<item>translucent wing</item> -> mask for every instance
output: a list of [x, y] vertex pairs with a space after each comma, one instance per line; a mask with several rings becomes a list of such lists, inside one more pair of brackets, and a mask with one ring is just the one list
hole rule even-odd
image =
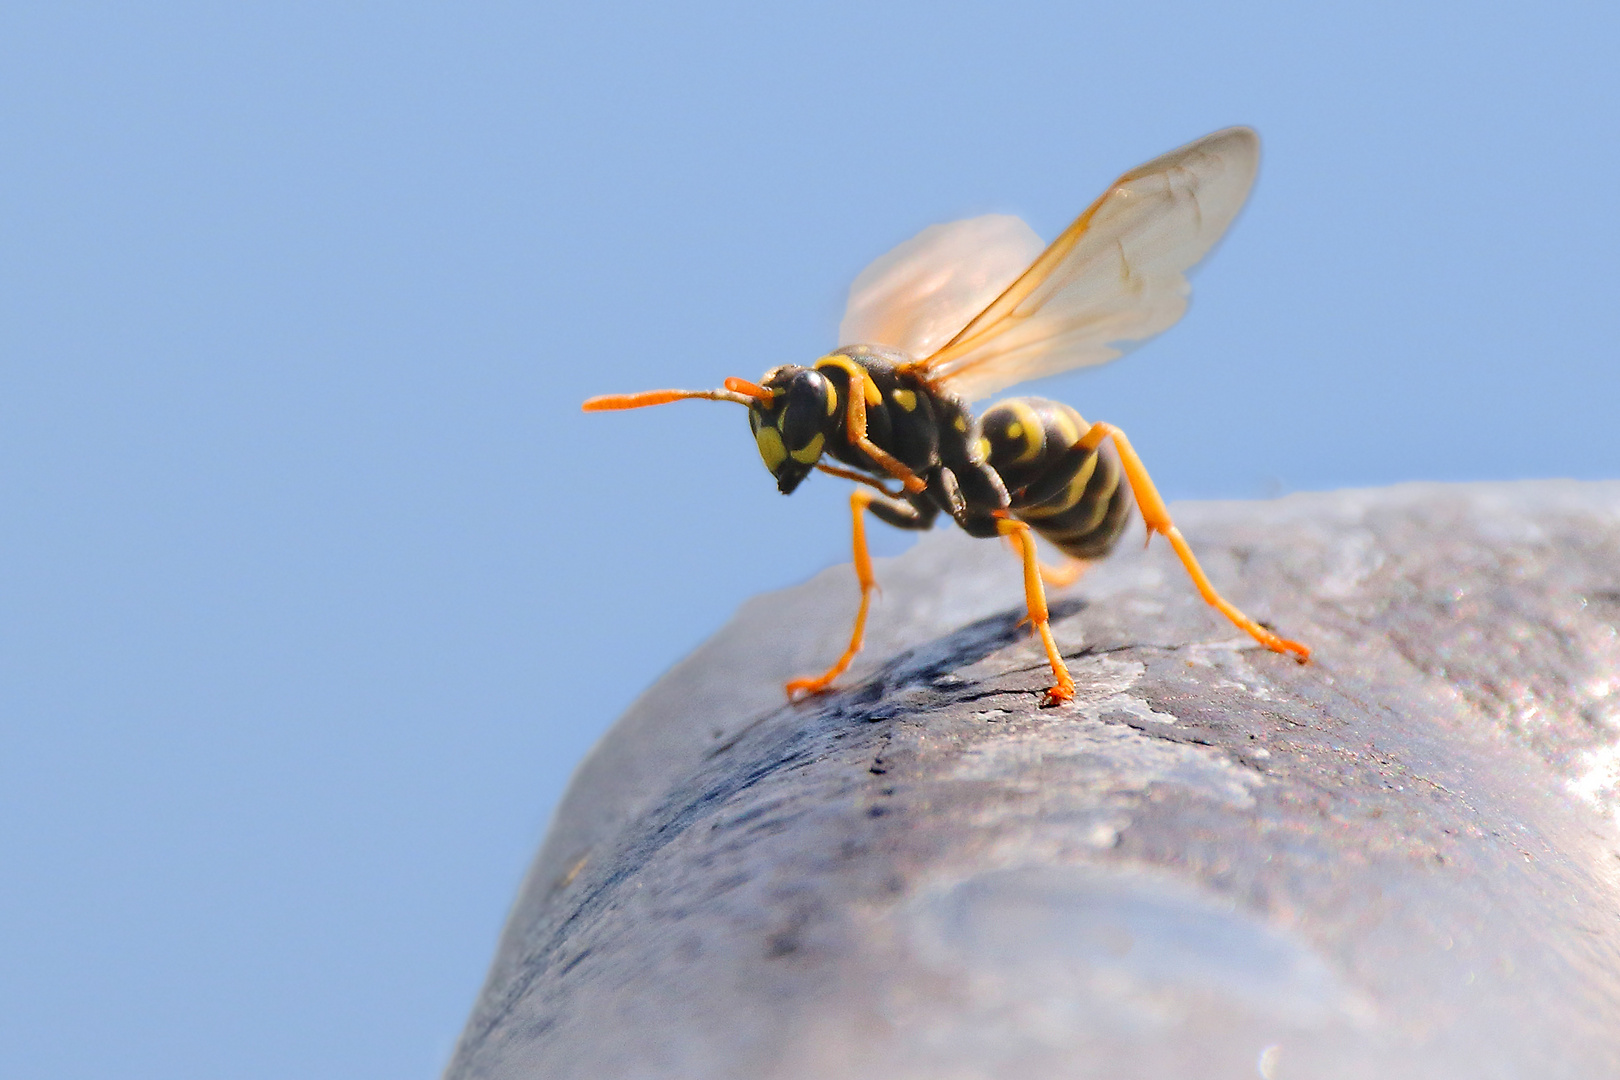
[[886, 345], [918, 358], [928, 356], [947, 342], [1026, 270], [1043, 248], [1040, 238], [1021, 219], [1006, 215], [989, 215], [930, 227], [871, 263], [854, 281], [837, 343]]
[[1125, 173], [1027, 268], [1022, 275], [922, 365], [923, 374], [940, 386], [971, 400], [989, 395], [1014, 383], [1113, 359], [1129, 344], [1162, 331], [1181, 318], [1190, 290], [1184, 274], [1215, 245], [1245, 201], [1258, 167], [1259, 141], [1252, 129], [1237, 127], [1216, 132]]

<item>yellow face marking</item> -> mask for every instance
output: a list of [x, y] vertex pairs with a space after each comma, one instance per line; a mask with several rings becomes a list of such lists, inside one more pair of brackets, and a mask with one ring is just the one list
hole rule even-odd
[[839, 367], [848, 374], [852, 385], [858, 383], [863, 386], [865, 403], [870, 407], [880, 406], [882, 398], [873, 381], [868, 377], [865, 370], [844, 354], [835, 353], [822, 357], [812, 366], [816, 368]]
[[973, 449], [975, 456], [974, 460], [977, 464], [987, 460], [991, 451], [991, 445], [988, 439], [982, 436], [973, 443]]
[[768, 468], [773, 474], [786, 458], [787, 453], [779, 432], [775, 427], [763, 426], [756, 433], [756, 440], [760, 454]]
[[[821, 456], [824, 444], [824, 435], [818, 432], [805, 447], [792, 451], [790, 455], [794, 460], [803, 464], [814, 464]], [[777, 445], [781, 445], [779, 439]]]
[[916, 409], [917, 401], [915, 393], [908, 389], [896, 389], [891, 392], [891, 397], [905, 412], [911, 412]]
[[829, 382], [826, 382], [827, 391], [827, 402], [826, 407], [827, 415], [831, 416], [835, 414], [838, 406], [838, 395], [836, 387]]
[[954, 426], [957, 431], [962, 433], [966, 433], [968, 429], [967, 421], [963, 417], [959, 416], [954, 419]]

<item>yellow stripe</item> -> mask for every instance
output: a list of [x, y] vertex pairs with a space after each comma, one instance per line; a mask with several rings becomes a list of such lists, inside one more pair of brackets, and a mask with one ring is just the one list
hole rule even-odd
[[1015, 399], [1002, 404], [1017, 416], [1016, 423], [1007, 427], [1008, 435], [1017, 438], [1021, 437], [1025, 445], [1025, 450], [1014, 460], [1012, 464], [1023, 464], [1033, 460], [1041, 451], [1044, 445], [1044, 432], [1040, 417], [1029, 405], [1020, 400]]
[[1018, 516], [1023, 519], [1032, 520], [1042, 520], [1056, 516], [1068, 511], [1078, 504], [1085, 494], [1086, 487], [1096, 466], [1098, 458], [1098, 454], [1090, 454], [1079, 467], [1069, 483], [1055, 501], [1049, 500], [1029, 509], [1019, 509]]
[[874, 382], [863, 368], [848, 357], [842, 354], [835, 353], [822, 357], [814, 363], [814, 368], [835, 367], [843, 369], [850, 376], [852, 386], [858, 382], [863, 386], [865, 403], [869, 406], [877, 406], [881, 404], [882, 398]]
[[1084, 420], [1073, 410], [1065, 405], [1061, 405], [1055, 411], [1052, 418], [1066, 448], [1079, 442], [1083, 434]]
[[1110, 462], [1105, 464], [1105, 472], [1102, 488], [1093, 496], [1095, 500], [1091, 515], [1082, 523], [1066, 533], [1076, 537], [1088, 534], [1095, 530], [1104, 520], [1108, 511], [1112, 497], [1119, 485], [1121, 477], [1120, 470]]

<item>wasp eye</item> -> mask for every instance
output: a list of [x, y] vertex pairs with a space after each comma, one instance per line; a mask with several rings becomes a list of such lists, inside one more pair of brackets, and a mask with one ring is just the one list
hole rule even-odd
[[827, 400], [831, 390], [826, 378], [814, 370], [804, 370], [791, 380], [787, 388], [779, 425], [785, 445], [790, 451], [803, 451], [820, 438], [828, 418]]

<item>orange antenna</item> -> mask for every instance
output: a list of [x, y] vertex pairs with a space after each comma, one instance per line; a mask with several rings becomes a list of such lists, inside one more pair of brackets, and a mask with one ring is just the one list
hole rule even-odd
[[746, 397], [768, 403], [776, 396], [774, 391], [737, 377], [727, 377], [722, 383], [728, 390], [745, 395]]
[[726, 382], [727, 389], [696, 391], [672, 390], [656, 390], [630, 394], [596, 396], [584, 402], [582, 407], [585, 412], [624, 410], [664, 404], [683, 399], [701, 399], [727, 401], [748, 405], [755, 400], [769, 400], [772, 393], [744, 380], [728, 378]]

